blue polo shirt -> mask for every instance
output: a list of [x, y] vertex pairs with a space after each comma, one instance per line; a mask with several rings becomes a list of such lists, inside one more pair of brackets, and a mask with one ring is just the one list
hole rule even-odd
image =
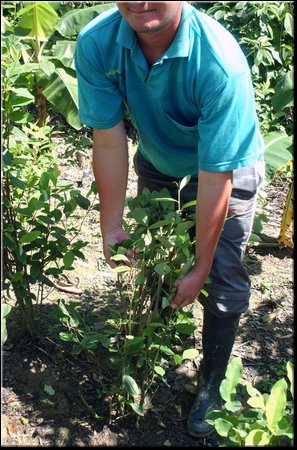
[[182, 17], [176, 36], [168, 49], [158, 61], [149, 67], [138, 43], [136, 35], [117, 9], [110, 10], [91, 21], [79, 34], [76, 47], [75, 62], [79, 91], [79, 114], [82, 122], [92, 128], [107, 129], [119, 123], [127, 110], [138, 132], [139, 138], [139, 152], [161, 172], [169, 176], [180, 177], [191, 174], [197, 176], [198, 169], [215, 172], [232, 170], [252, 164], [263, 156], [264, 146], [256, 114], [254, 95], [248, 64], [238, 44], [231, 34], [216, 21], [183, 1]]

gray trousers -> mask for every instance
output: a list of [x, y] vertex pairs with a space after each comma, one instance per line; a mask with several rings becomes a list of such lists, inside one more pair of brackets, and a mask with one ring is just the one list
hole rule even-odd
[[[265, 176], [265, 164], [262, 158], [254, 165], [233, 170], [233, 187], [229, 206], [228, 217], [225, 223], [216, 249], [210, 275], [210, 282], [204, 286], [209, 296], [199, 295], [199, 301], [204, 307], [216, 316], [223, 317], [245, 312], [248, 308], [250, 295], [250, 282], [248, 274], [243, 264], [243, 259], [252, 228], [256, 205], [258, 189]], [[137, 151], [134, 160], [135, 171], [138, 176], [138, 193], [140, 194], [145, 186], [151, 191], [167, 188], [173, 198], [177, 198], [177, 187], [175, 183], [180, 179], [167, 176], [159, 172]], [[198, 178], [192, 177], [189, 183], [181, 192], [181, 200], [182, 204], [197, 198]]]

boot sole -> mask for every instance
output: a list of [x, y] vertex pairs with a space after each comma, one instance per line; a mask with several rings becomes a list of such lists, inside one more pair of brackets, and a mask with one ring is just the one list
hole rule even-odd
[[208, 432], [202, 433], [195, 433], [188, 430], [188, 432], [192, 437], [197, 438], [203, 438], [208, 437], [215, 432], [215, 429], [213, 429]]

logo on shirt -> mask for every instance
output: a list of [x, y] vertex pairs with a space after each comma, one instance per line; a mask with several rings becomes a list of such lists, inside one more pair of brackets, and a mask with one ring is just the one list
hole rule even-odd
[[121, 71], [120, 69], [115, 69], [111, 70], [107, 72], [106, 71], [106, 76], [109, 78], [114, 76], [119, 77], [123, 77], [121, 78], [125, 79], [125, 71]]
[[113, 70], [106, 72], [106, 76], [108, 77], [116, 75], [120, 75], [120, 69], [113, 69]]

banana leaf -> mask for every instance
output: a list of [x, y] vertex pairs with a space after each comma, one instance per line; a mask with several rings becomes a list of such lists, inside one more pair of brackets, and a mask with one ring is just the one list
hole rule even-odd
[[99, 15], [107, 10], [116, 6], [116, 3], [108, 3], [110, 4], [98, 5], [91, 7], [80, 9], [75, 9], [65, 14], [58, 22], [56, 26], [56, 30], [64, 37], [68, 39], [78, 35], [82, 28], [86, 25], [93, 19]]
[[82, 128], [83, 126], [78, 116], [78, 95], [77, 80], [75, 71], [69, 68], [58, 67], [43, 91], [43, 93], [47, 100], [53, 105], [55, 109], [61, 113], [72, 127], [78, 130]]
[[24, 7], [19, 11], [18, 16], [20, 16], [20, 19], [17, 25], [17, 27], [27, 31], [27, 36], [39, 41], [46, 41], [51, 35], [55, 29], [56, 21], [57, 23], [58, 16], [54, 9], [50, 5], [48, 2], [27, 2]]
[[264, 140], [266, 145], [265, 156], [264, 156], [266, 164], [266, 179], [270, 182], [273, 178], [275, 174], [279, 169], [287, 164], [287, 162], [293, 159], [292, 152], [292, 137], [282, 132], [272, 132], [265, 135]]

